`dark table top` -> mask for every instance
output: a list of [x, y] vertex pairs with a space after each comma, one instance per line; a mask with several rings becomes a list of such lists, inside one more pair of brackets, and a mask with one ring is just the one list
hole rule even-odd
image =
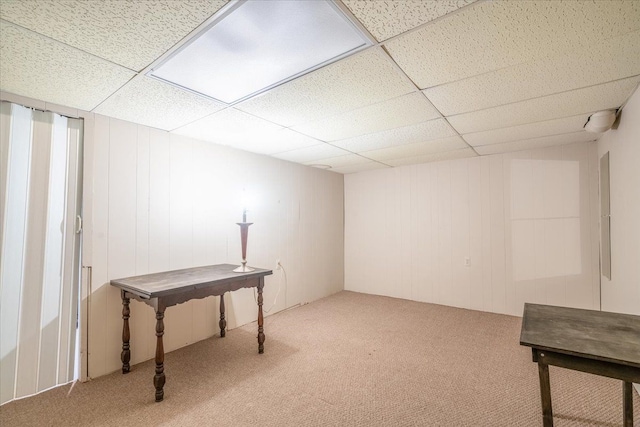
[[150, 299], [217, 285], [267, 276], [272, 274], [272, 270], [261, 269], [257, 268], [252, 272], [244, 273], [237, 273], [232, 271], [239, 265], [224, 264], [197, 267], [150, 274], [119, 279], [111, 280], [111, 285]]
[[525, 303], [520, 340], [520, 344], [538, 349], [579, 356], [585, 358], [606, 361], [640, 368], [640, 316], [622, 314], [598, 311]]

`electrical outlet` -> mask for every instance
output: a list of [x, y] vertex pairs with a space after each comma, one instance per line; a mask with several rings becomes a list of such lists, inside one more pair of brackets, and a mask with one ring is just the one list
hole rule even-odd
[[278, 270], [282, 269], [281, 268], [280, 259], [276, 259], [276, 265], [275, 269]]

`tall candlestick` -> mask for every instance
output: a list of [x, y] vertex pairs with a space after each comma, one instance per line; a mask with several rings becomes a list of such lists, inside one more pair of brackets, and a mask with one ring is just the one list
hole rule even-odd
[[247, 223], [246, 220], [246, 208], [243, 212], [243, 223], [237, 223], [240, 227], [241, 235], [241, 239], [242, 259], [241, 266], [233, 270], [235, 272], [249, 272], [254, 271], [254, 269], [246, 265], [247, 261], [246, 260], [246, 256], [248, 233], [248, 227], [253, 223]]

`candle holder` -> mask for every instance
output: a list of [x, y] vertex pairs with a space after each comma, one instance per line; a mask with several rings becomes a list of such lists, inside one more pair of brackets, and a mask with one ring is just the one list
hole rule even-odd
[[247, 246], [248, 230], [249, 226], [254, 223], [249, 223], [245, 222], [247, 217], [243, 214], [243, 222], [236, 224], [240, 226], [241, 235], [242, 253], [242, 261], [240, 266], [233, 270], [235, 272], [249, 272], [254, 271], [254, 269], [246, 265], [246, 250]]

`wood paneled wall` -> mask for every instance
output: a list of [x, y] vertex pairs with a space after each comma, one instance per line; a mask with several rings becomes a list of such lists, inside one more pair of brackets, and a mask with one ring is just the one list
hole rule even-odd
[[522, 152], [372, 171], [345, 176], [345, 289], [492, 312], [522, 316], [523, 302], [530, 302], [600, 309], [598, 248], [598, 179], [597, 148], [595, 143], [562, 146]]
[[[249, 230], [247, 257], [249, 265], [274, 269], [274, 275], [267, 278], [265, 289], [265, 308], [270, 309], [280, 285], [280, 294], [272, 313], [343, 290], [343, 176], [337, 174], [193, 140], [146, 127], [97, 115], [87, 119], [87, 154], [92, 161], [87, 177], [91, 182], [90, 222], [85, 231], [86, 255], [84, 264], [93, 267], [89, 298], [88, 370], [91, 378], [120, 369], [122, 309], [119, 293], [107, 283], [111, 279], [200, 265], [223, 263], [240, 263], [240, 229], [235, 223], [241, 221], [244, 196], [254, 199], [247, 218], [255, 224]], [[207, 298], [168, 308], [165, 317], [165, 350], [170, 351], [217, 334], [218, 298]], [[152, 358], [155, 350], [154, 313], [148, 306], [131, 301], [131, 338], [132, 364]], [[228, 327], [232, 328], [256, 320], [257, 311], [252, 290], [241, 290], [226, 297]], [[277, 258], [281, 260], [287, 276], [274, 268]]]

